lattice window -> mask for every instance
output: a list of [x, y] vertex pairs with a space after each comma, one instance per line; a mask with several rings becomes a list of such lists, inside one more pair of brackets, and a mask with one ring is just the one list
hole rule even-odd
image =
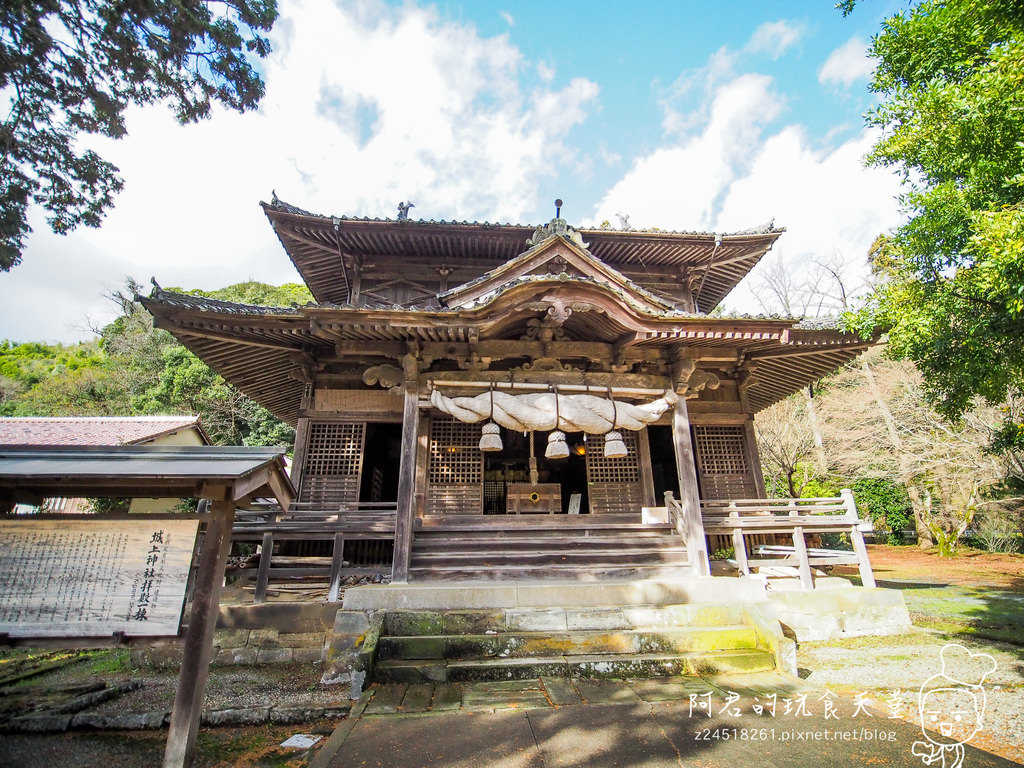
[[587, 478], [588, 483], [607, 483], [640, 482], [637, 432], [624, 430], [621, 433], [628, 452], [626, 456], [617, 458], [605, 458], [604, 453], [604, 435], [585, 435], [586, 450]]
[[426, 514], [481, 514], [483, 510], [483, 454], [479, 448], [481, 424], [468, 424], [449, 418], [433, 417], [430, 424], [428, 474], [429, 487], [426, 502]]
[[592, 514], [639, 514], [642, 503], [642, 494], [638, 447], [638, 433], [625, 430], [621, 433], [628, 452], [625, 457], [607, 458], [603, 455], [605, 439], [603, 435], [586, 435], [586, 459], [589, 503]]
[[754, 479], [747, 460], [744, 430], [743, 426], [693, 426], [693, 433], [696, 456], [703, 499], [748, 498], [757, 494]]
[[365, 423], [314, 422], [310, 423], [300, 497], [302, 501], [328, 504], [358, 501], [365, 432]]
[[481, 433], [481, 425], [464, 423], [453, 419], [432, 418], [430, 429], [430, 456], [428, 470], [428, 479], [431, 484], [462, 484], [483, 483], [483, 455], [479, 448]]

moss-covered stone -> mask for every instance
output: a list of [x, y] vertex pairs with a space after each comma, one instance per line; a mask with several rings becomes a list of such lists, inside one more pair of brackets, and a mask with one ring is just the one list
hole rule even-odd
[[460, 610], [458, 611], [448, 611], [442, 614], [443, 634], [450, 635], [472, 635], [483, 634], [487, 632], [505, 632], [505, 615], [503, 610], [486, 611], [470, 610]]
[[435, 636], [384, 636], [378, 640], [378, 655], [380, 659], [427, 659], [444, 657], [445, 645], [446, 638]]
[[386, 635], [405, 636], [444, 635], [444, 622], [442, 613], [431, 611], [387, 611], [384, 623], [384, 631]]

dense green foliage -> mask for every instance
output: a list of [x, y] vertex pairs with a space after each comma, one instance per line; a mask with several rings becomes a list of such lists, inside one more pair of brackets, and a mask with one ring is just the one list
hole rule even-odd
[[[139, 287], [131, 284], [129, 292], [114, 295], [123, 313], [102, 330], [98, 341], [72, 346], [0, 342], [0, 416], [135, 415], [190, 413], [200, 416], [203, 427], [216, 444], [265, 445], [291, 444], [295, 433], [266, 410], [234, 389], [165, 331], [152, 328], [152, 318], [130, 295]], [[249, 282], [201, 294], [225, 300], [275, 306], [311, 300], [304, 286], [291, 284], [278, 287]]]
[[861, 478], [853, 483], [852, 488], [858, 509], [862, 516], [869, 518], [875, 525], [876, 531], [887, 533], [889, 544], [902, 544], [901, 531], [915, 531], [915, 521], [910, 499], [905, 486], [888, 478]]
[[0, 127], [0, 269], [7, 270], [20, 262], [28, 232], [27, 211], [32, 202], [45, 207], [53, 231], [64, 234], [81, 224], [97, 227], [123, 185], [116, 167], [82, 144], [81, 135], [95, 134], [117, 139], [127, 134], [123, 115], [128, 105], [168, 101], [181, 124], [207, 117], [215, 101], [242, 112], [256, 107], [265, 87], [250, 59], [268, 56], [270, 45], [264, 34], [278, 18], [275, 0], [228, 0], [215, 4], [191, 0], [122, 3], [111, 0], [20, 0], [0, 4], [0, 93], [9, 105]]
[[[851, 323], [864, 333], [882, 327], [890, 329], [890, 351], [913, 360], [923, 375], [926, 394], [940, 413], [955, 419], [965, 412], [976, 395], [998, 404], [1019, 391], [1024, 380], [1024, 5], [1014, 0], [926, 0], [887, 20], [870, 47], [878, 65], [870, 88], [882, 97], [882, 102], [867, 118], [883, 132], [868, 160], [872, 163], [901, 170], [906, 191], [901, 198], [910, 220], [873, 251], [873, 268], [880, 279], [873, 297]], [[848, 13], [853, 1], [841, 5]]]

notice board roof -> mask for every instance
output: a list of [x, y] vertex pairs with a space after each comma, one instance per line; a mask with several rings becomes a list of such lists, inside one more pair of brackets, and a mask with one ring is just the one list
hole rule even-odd
[[0, 448], [0, 499], [29, 502], [45, 496], [196, 497], [235, 502], [254, 496], [273, 496], [287, 509], [295, 495], [295, 490], [286, 472], [283, 447], [163, 446], [132, 446], [106, 447], [56, 446], [20, 446]]

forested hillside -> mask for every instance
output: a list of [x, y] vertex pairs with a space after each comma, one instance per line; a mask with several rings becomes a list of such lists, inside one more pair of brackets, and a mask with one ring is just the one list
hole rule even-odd
[[833, 496], [841, 487], [852, 487], [863, 514], [870, 514], [880, 530], [916, 530], [921, 542], [952, 551], [965, 536], [984, 548], [1004, 551], [1022, 548], [1021, 527], [1024, 517], [1024, 455], [1000, 438], [1009, 423], [1024, 431], [1023, 404], [1015, 399], [996, 407], [977, 402], [955, 423], [941, 416], [928, 404], [921, 376], [910, 361], [890, 359], [878, 346], [810, 390], [799, 393], [758, 415], [755, 421], [764, 472], [771, 496]]
[[[293, 430], [233, 388], [164, 331], [152, 327], [152, 317], [133, 299], [138, 286], [132, 283], [110, 297], [118, 304], [122, 315], [99, 331], [97, 340], [74, 345], [50, 345], [34, 342], [0, 341], [0, 416], [98, 416], [107, 415], [196, 414], [216, 444], [273, 445], [293, 443]], [[214, 298], [265, 306], [286, 306], [313, 300], [306, 287], [296, 284], [273, 286], [255, 282], [248, 282], [213, 291], [194, 290], [185, 292]]]

